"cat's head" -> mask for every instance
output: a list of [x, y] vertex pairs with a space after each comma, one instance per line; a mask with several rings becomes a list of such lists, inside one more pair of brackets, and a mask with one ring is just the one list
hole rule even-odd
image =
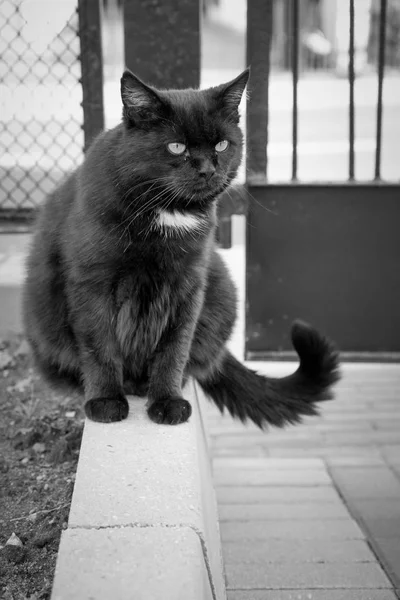
[[192, 206], [212, 200], [227, 187], [236, 174], [241, 161], [243, 136], [239, 126], [239, 105], [249, 77], [248, 68], [232, 81], [206, 90], [158, 90], [146, 84], [129, 71], [125, 71], [121, 79], [121, 92], [123, 107], [124, 141], [123, 146], [124, 173], [127, 178], [131, 172], [132, 180], [154, 181], [154, 191], [166, 189], [171, 193], [160, 196], [160, 204], [168, 195], [168, 201], [175, 195], [174, 203], [183, 202]]

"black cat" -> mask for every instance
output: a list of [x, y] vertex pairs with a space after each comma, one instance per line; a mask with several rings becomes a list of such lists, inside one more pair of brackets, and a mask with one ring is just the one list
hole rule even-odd
[[121, 79], [123, 123], [96, 137], [82, 165], [51, 194], [43, 208], [28, 260], [24, 299], [24, 315], [27, 335], [41, 372], [52, 382], [73, 384], [84, 388], [86, 416], [101, 423], [122, 420], [128, 415], [127, 391], [149, 397], [148, 416], [157, 423], [180, 424], [192, 414], [189, 402], [182, 397], [182, 383], [192, 375], [222, 411], [225, 406], [233, 416], [254, 421], [260, 427], [298, 422], [302, 415], [316, 414], [316, 402], [331, 398], [329, 388], [338, 378], [338, 356], [330, 342], [308, 325], [298, 322], [292, 328], [293, 344], [300, 357], [300, 366], [292, 376], [274, 380], [255, 373], [240, 364], [225, 347], [236, 317], [236, 293], [227, 269], [215, 248], [216, 201], [235, 176], [241, 160], [243, 139], [239, 123], [238, 106], [249, 76], [247, 69], [233, 81], [207, 90], [180, 90], [160, 91], [148, 86], [127, 70]]

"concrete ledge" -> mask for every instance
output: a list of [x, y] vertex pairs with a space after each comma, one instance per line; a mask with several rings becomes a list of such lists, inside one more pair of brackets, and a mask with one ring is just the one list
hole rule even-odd
[[191, 382], [184, 392], [192, 405], [193, 413], [189, 423], [174, 427], [153, 424], [148, 418], [144, 399], [130, 398], [130, 415], [125, 422], [106, 425], [86, 421], [68, 526], [61, 539], [53, 590], [52, 600], [71, 600], [144, 598], [154, 600], [196, 599], [223, 600], [226, 596], [215, 492], [213, 486], [207, 445], [195, 387]]
[[52, 595], [53, 600], [73, 600], [83, 598], [115, 600], [149, 600], [155, 598], [179, 600], [213, 600], [199, 536], [190, 528], [164, 528], [155, 526], [148, 528], [129, 527], [97, 529], [70, 529], [63, 533], [59, 554], [56, 578]]

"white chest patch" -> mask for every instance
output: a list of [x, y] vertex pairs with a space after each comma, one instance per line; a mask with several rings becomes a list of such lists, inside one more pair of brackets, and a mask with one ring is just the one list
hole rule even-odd
[[182, 232], [187, 232], [204, 226], [204, 218], [192, 214], [175, 211], [160, 210], [157, 219], [158, 225], [168, 232], [174, 230]]

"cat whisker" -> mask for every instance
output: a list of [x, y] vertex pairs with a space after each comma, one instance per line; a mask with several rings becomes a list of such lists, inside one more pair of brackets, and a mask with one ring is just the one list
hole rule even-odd
[[[145, 189], [139, 197], [135, 198], [136, 201], [143, 195], [147, 194], [150, 191], [155, 188], [160, 187], [166, 183], [170, 179], [167, 177], [160, 177], [158, 178], [154, 178], [144, 181], [137, 182], [126, 191], [121, 198], [121, 201], [123, 201], [131, 194], [137, 189], [144, 186], [148, 186], [150, 183], [150, 188]], [[129, 209], [129, 203], [128, 205], [125, 210]]]
[[[137, 183], [129, 188], [122, 197], [121, 200], [124, 201], [129, 195], [133, 193], [134, 190], [138, 188], [146, 185], [151, 184], [149, 188], [143, 191], [141, 195], [134, 199], [137, 201], [142, 196], [146, 194], [150, 191], [156, 187], [160, 187], [164, 184], [164, 180], [167, 181], [167, 178], [159, 178], [150, 180], [143, 182]], [[129, 203], [128, 205], [124, 212], [129, 208]]]
[[266, 211], [270, 213], [275, 216], [279, 215], [278, 214], [277, 212], [265, 206], [256, 199], [249, 191], [246, 186], [239, 186], [240, 192], [239, 192], [242, 196], [243, 199], [243, 192], [249, 196], [251, 200], [252, 200], [262, 208]]
[[[131, 203], [127, 205], [121, 216], [121, 221], [114, 226], [111, 230], [111, 231], [115, 231], [116, 230], [120, 227], [124, 225], [126, 220], [124, 218], [127, 212], [131, 207], [132, 209]], [[136, 202], [140, 201], [141, 198], [145, 196], [149, 193], [150, 190], [162, 187], [162, 184], [157, 185], [153, 184], [154, 185], [149, 188], [151, 189], [147, 190], [135, 198]], [[133, 186], [131, 190], [135, 188], [140, 186]], [[130, 214], [128, 217], [129, 218]]]
[[121, 239], [126, 231], [126, 230], [130, 228], [134, 221], [147, 212], [148, 212], [154, 208], [162, 197], [174, 190], [174, 186], [171, 182], [171, 184], [163, 188], [161, 192], [160, 192], [155, 196], [151, 197], [145, 204], [141, 206], [141, 210], [137, 213], [135, 213], [128, 223], [120, 238]]
[[120, 241], [127, 231], [130, 235], [129, 231], [132, 224], [140, 214], [144, 213], [148, 207], [153, 204], [156, 199], [157, 201], [157, 195], [155, 198], [153, 197], [150, 199], [148, 201], [145, 205], [143, 205], [142, 211], [138, 213], [135, 213], [133, 217], [128, 217], [118, 226], [125, 226], [118, 241]]
[[[161, 187], [163, 188], [162, 191], [155, 196], [152, 196], [145, 204], [140, 206], [141, 210], [139, 213], [135, 213], [134, 218], [136, 218], [148, 208], [150, 204], [158, 199], [164, 192], [168, 192], [172, 184], [166, 186], [157, 185], [157, 186], [150, 187], [150, 189], [143, 193], [135, 199], [137, 203], [143, 196], [148, 195], [152, 189], [158, 189]], [[127, 218], [123, 220], [114, 227], [114, 231], [120, 227], [124, 226], [128, 219], [130, 224], [131, 220], [131, 214]], [[133, 208], [131, 204], [124, 210], [124, 215], [129, 208]]]

